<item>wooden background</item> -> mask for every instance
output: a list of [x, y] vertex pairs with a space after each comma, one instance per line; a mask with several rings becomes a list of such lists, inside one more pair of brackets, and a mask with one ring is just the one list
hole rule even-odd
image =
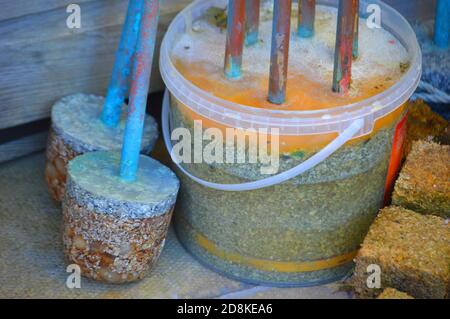
[[[77, 92], [94, 93], [104, 95], [111, 71], [127, 4], [126, 0], [13, 0], [0, 0], [0, 75], [0, 129], [17, 125], [48, 117], [51, 105], [60, 97]], [[164, 0], [161, 13], [159, 40], [175, 14], [191, 0]], [[69, 29], [66, 24], [67, 17], [66, 8], [69, 3], [80, 4], [82, 28], [78, 29]], [[156, 70], [158, 56], [155, 60], [151, 91], [162, 90], [162, 83]]]
[[[63, 96], [79, 92], [93, 93], [104, 95], [109, 79], [128, 1], [124, 0], [0, 0], [0, 162], [42, 149], [45, 143], [46, 132], [38, 132], [28, 136], [20, 136], [14, 140], [1, 140], [7, 128], [19, 127], [24, 124], [48, 118], [52, 104]], [[434, 0], [386, 0], [411, 19], [432, 17], [434, 6]], [[158, 40], [159, 44], [166, 29], [176, 13], [187, 5], [192, 0], [163, 0], [162, 5]], [[72, 3], [80, 4], [82, 29], [69, 29], [66, 24], [66, 20], [69, 15], [66, 11], [67, 6]], [[158, 55], [156, 55], [151, 83], [151, 92], [162, 90], [163, 86], [157, 67]]]

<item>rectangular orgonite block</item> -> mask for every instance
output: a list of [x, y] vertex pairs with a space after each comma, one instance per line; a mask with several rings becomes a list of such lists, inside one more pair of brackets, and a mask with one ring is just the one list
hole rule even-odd
[[433, 111], [430, 106], [426, 104], [423, 100], [409, 101], [409, 113], [407, 121], [407, 135], [404, 147], [404, 157], [405, 159], [410, 152], [414, 141], [422, 140], [433, 141], [441, 141], [445, 138], [446, 130], [450, 124], [443, 117]]
[[418, 141], [413, 143], [411, 152], [408, 156], [405, 164], [396, 183], [392, 201], [393, 205], [402, 206], [406, 208], [411, 209], [419, 213], [432, 214], [446, 218], [450, 218], [450, 146], [446, 145], [440, 145], [436, 143], [422, 141]]
[[377, 299], [414, 299], [414, 298], [405, 293], [392, 288], [386, 288], [378, 297]]
[[[450, 289], [450, 222], [436, 216], [419, 214], [401, 207], [391, 206], [382, 210], [370, 229], [355, 260], [356, 264], [355, 273], [353, 279], [353, 283], [357, 297], [376, 297], [385, 288], [390, 287], [402, 291], [415, 298], [448, 298]], [[367, 283], [376, 283], [376, 275], [380, 276], [379, 281], [381, 285], [378, 289]], [[375, 273], [378, 268], [379, 274]]]

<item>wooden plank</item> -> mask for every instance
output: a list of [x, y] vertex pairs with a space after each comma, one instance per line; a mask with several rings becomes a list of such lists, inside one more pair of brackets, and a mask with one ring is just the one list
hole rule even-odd
[[[108, 83], [114, 60], [114, 55], [118, 42], [127, 2], [123, 0], [96, 0], [81, 3], [81, 29], [69, 29], [66, 25], [67, 14], [64, 6], [50, 10], [26, 15], [19, 18], [0, 21], [0, 67], [0, 129], [14, 126], [48, 117], [52, 103], [63, 96], [79, 92], [104, 94]], [[187, 0], [164, 0], [162, 6], [157, 48], [158, 52], [162, 37], [174, 15], [191, 1]], [[164, 87], [157, 68], [159, 56], [155, 56], [151, 88], [151, 93], [160, 90]]]
[[66, 8], [68, 5], [73, 3], [80, 4], [90, 1], [96, 1], [94, 0], [53, 0], [38, 1], [34, 0], [0, 0], [0, 6], [2, 9], [0, 12], [0, 21], [14, 18], [18, 18], [23, 16], [40, 12], [44, 12], [50, 10], [58, 8]]
[[45, 148], [48, 132], [46, 131], [31, 135], [9, 142], [0, 145], [0, 163], [7, 161], [42, 150]]

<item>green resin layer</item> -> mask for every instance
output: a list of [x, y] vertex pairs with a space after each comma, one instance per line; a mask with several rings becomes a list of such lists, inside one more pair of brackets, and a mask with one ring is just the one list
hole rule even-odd
[[133, 182], [123, 181], [119, 176], [120, 152], [91, 152], [77, 157], [69, 163], [68, 172], [67, 195], [73, 198], [81, 205], [100, 213], [111, 214], [129, 218], [145, 218], [157, 216], [166, 213], [174, 206], [179, 188], [179, 180], [171, 170], [155, 160], [141, 154], [137, 175], [137, 179]]
[[301, 287], [321, 285], [339, 280], [347, 276], [351, 273], [353, 267], [353, 263], [348, 263], [341, 266], [330, 269], [322, 270], [314, 272], [307, 272], [287, 273], [264, 271], [231, 262], [211, 254], [198, 245], [194, 239], [197, 233], [184, 223], [180, 218], [180, 214], [175, 214], [175, 229], [178, 237], [185, 248], [204, 265], [217, 272], [229, 277], [246, 283], [282, 287]]
[[[379, 131], [366, 141], [344, 146], [334, 154], [313, 169], [285, 183], [263, 189], [244, 192], [225, 192], [204, 187], [177, 171], [181, 181], [180, 193], [175, 215], [176, 229], [179, 237], [185, 246], [207, 265], [231, 277], [250, 282], [281, 286], [310, 285], [329, 281], [344, 276], [352, 265], [351, 261], [339, 267], [307, 272], [269, 272], [227, 261], [211, 254], [196, 243], [196, 235], [200, 234], [216, 245], [221, 251], [250, 258], [284, 262], [303, 262], [323, 260], [350, 253], [358, 249], [378, 211], [382, 204], [395, 124], [388, 128]], [[260, 164], [203, 164], [182, 164], [192, 174], [207, 180], [226, 184], [246, 182], [268, 176], [260, 175]], [[292, 154], [280, 155], [280, 171], [295, 166], [314, 154], [296, 152]], [[174, 126], [188, 128], [193, 136], [192, 123], [184, 118], [173, 102], [172, 107]]]
[[[77, 153], [84, 153], [90, 151], [107, 150], [120, 150], [122, 146], [124, 132], [126, 121], [126, 110], [127, 106], [123, 103], [121, 120], [118, 126], [113, 128], [105, 126], [99, 117], [105, 101], [104, 97], [85, 94], [75, 94], [61, 99], [52, 107], [52, 126], [56, 133]], [[149, 153], [153, 148], [158, 136], [158, 127], [156, 122], [151, 116], [147, 115], [145, 119], [144, 130], [142, 139], [141, 150], [145, 153]]]

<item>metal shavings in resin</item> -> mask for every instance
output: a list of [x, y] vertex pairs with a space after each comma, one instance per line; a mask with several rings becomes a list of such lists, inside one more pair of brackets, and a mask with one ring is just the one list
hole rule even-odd
[[64, 196], [66, 180], [68, 162], [79, 154], [72, 150], [69, 145], [65, 144], [61, 137], [56, 134], [53, 129], [50, 129], [46, 151], [46, 158], [47, 158], [45, 170], [45, 177], [50, 193], [54, 200], [61, 202]]
[[[290, 180], [289, 182], [297, 185], [306, 184], [315, 184], [325, 182], [330, 182], [350, 177], [352, 175], [365, 173], [370, 170], [374, 163], [380, 160], [380, 154], [384, 154], [387, 148], [391, 147], [391, 143], [390, 139], [394, 132], [394, 125], [389, 128], [382, 130], [356, 147], [343, 147], [325, 161], [317, 165], [314, 169], [307, 171], [300, 175]], [[226, 163], [212, 163], [203, 165], [195, 164], [184, 165], [191, 169], [195, 169], [201, 166], [207, 166], [206, 169], [212, 171], [220, 170], [227, 174], [249, 181], [254, 181], [266, 178], [271, 175], [265, 175], [261, 173], [261, 167], [265, 165], [259, 163], [238, 163], [237, 159], [239, 156], [247, 158], [250, 156], [247, 144], [245, 149], [235, 148], [234, 161], [232, 164]], [[286, 171], [296, 166], [314, 155], [314, 152], [299, 151], [301, 152], [280, 154], [278, 173]], [[193, 137], [194, 131], [193, 123], [179, 111], [184, 107], [173, 98], [172, 114], [175, 127], [187, 128]], [[214, 182], [222, 183], [220, 178], [216, 179], [214, 174], [209, 174], [204, 177]], [[207, 139], [202, 142], [202, 150], [209, 142]], [[226, 144], [222, 148], [226, 151]]]
[[387, 288], [376, 298], [379, 299], [414, 299], [414, 298], [405, 293], [392, 288]]
[[401, 171], [396, 183], [393, 195], [393, 204], [399, 206], [414, 210], [419, 213], [436, 215], [445, 218], [450, 218], [450, 146], [446, 145], [440, 145], [436, 143], [423, 141], [417, 141], [412, 144], [412, 148]]
[[[449, 297], [450, 289], [450, 225], [443, 218], [429, 215], [422, 215], [399, 206], [391, 206], [382, 209], [369, 231], [355, 260], [356, 264], [355, 273], [351, 281], [358, 297], [364, 298], [377, 296], [383, 288], [391, 287], [407, 293], [411, 296], [420, 299], [444, 299]], [[381, 266], [382, 272], [380, 289], [367, 288], [367, 279], [371, 272], [367, 270], [368, 266], [373, 264]]]
[[75, 263], [79, 265], [84, 276], [97, 280], [112, 283], [121, 283], [135, 281], [143, 278], [147, 270], [154, 265], [163, 249], [172, 213], [172, 208], [160, 216], [145, 218], [138, 220], [124, 216], [120, 218], [100, 213], [89, 207], [81, 205], [67, 195], [63, 205], [64, 226], [63, 231], [63, 240], [66, 255], [70, 263]]
[[[364, 141], [346, 145], [313, 169], [287, 182], [270, 188], [246, 192], [221, 192], [204, 187], [180, 174], [182, 185], [175, 215], [175, 224], [178, 235], [187, 249], [211, 267], [230, 276], [247, 282], [280, 286], [291, 286], [320, 284], [341, 278], [352, 268], [352, 263], [323, 270], [307, 272], [271, 272], [230, 262], [222, 258], [218, 258], [199, 246], [197, 239], [199, 233], [213, 242], [223, 251], [247, 257], [287, 262], [315, 261], [342, 255], [357, 250], [382, 204], [387, 170], [392, 147], [392, 138], [396, 123], [392, 123]], [[198, 177], [212, 181], [227, 184], [240, 183], [261, 178], [260, 164], [182, 164], [185, 168]], [[289, 154], [280, 154], [280, 172], [292, 167], [314, 154], [305, 151]], [[179, 103], [172, 98], [172, 106], [174, 126], [193, 130], [192, 122], [182, 114]]]
[[[101, 150], [117, 150], [121, 148], [125, 126], [126, 108], [124, 103], [122, 107], [122, 117], [119, 125], [115, 128], [111, 128], [104, 125], [100, 119], [100, 114], [105, 101], [104, 97], [80, 93], [62, 98], [52, 107], [52, 127], [56, 134], [62, 137], [65, 143], [69, 144], [72, 149], [78, 153]], [[151, 116], [146, 116], [142, 142], [142, 151], [146, 153], [152, 150], [158, 136], [158, 131], [157, 124]]]
[[119, 178], [119, 173], [120, 154], [116, 152], [95, 152], [81, 155], [69, 163], [68, 173], [67, 196], [75, 199], [78, 204], [92, 210], [106, 214], [113, 215], [118, 218], [122, 217], [139, 219], [158, 216], [168, 211], [175, 203], [180, 183], [174, 173], [157, 161], [145, 156], [141, 155], [136, 182], [125, 182]]

